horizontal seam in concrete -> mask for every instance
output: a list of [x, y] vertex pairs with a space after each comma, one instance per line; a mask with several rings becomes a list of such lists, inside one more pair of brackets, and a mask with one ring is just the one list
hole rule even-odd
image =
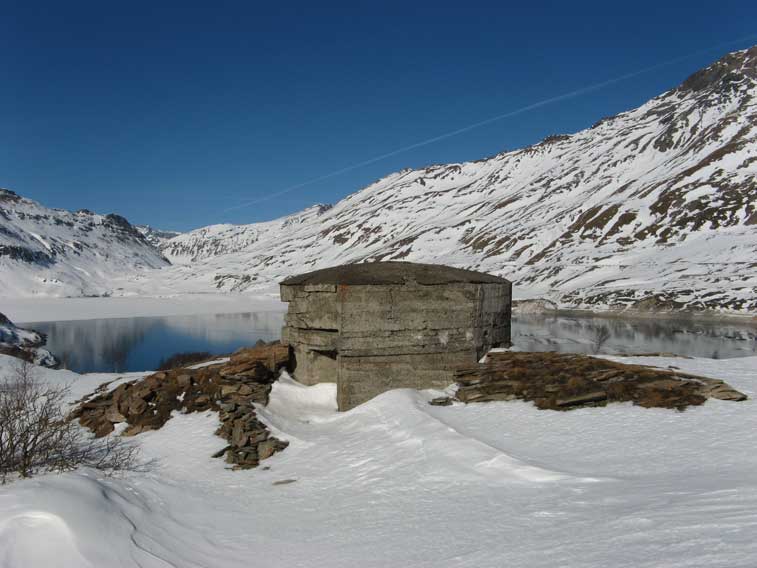
[[[352, 355], [340, 351], [339, 356], [343, 358], [359, 358], [363, 359], [372, 358], [399, 357], [397, 356], [425, 356], [443, 354], [447, 355], [462, 354], [468, 353], [473, 350], [472, 348], [458, 351], [449, 351], [445, 350], [441, 351], [433, 351], [413, 352], [401, 353], [393, 352], [385, 354], [380, 353], [369, 355]], [[359, 349], [354, 351], [360, 351]]]

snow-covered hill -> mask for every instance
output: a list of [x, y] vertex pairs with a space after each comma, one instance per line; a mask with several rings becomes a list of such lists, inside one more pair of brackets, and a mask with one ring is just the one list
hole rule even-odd
[[160, 247], [166, 256], [175, 264], [193, 264], [215, 257], [248, 250], [269, 239], [271, 231], [280, 235], [282, 231], [296, 229], [317, 223], [320, 216], [329, 210], [332, 206], [319, 204], [310, 207], [301, 212], [275, 221], [245, 225], [221, 224], [208, 226], [198, 229], [161, 243]]
[[729, 55], [639, 108], [603, 120], [580, 133], [550, 137], [536, 145], [478, 161], [396, 172], [330, 207], [318, 206], [276, 221], [239, 226], [218, 224], [180, 235], [160, 245], [166, 257], [179, 266], [159, 275], [170, 288], [240, 290], [269, 285], [290, 274], [341, 263], [395, 259], [444, 263], [491, 272], [512, 279], [519, 297], [548, 297], [571, 307], [658, 309], [723, 309], [740, 313], [757, 309], [757, 47]]
[[113, 280], [125, 273], [132, 274], [143, 270], [168, 266], [168, 261], [125, 219], [115, 214], [101, 215], [85, 210], [74, 212], [47, 208], [34, 201], [22, 197], [9, 190], [0, 189], [0, 296], [12, 297], [41, 295], [52, 296], [79, 296], [111, 293]]

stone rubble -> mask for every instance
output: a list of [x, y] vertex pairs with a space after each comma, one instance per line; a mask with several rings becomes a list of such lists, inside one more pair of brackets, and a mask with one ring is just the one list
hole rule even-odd
[[[703, 404], [707, 398], [734, 401], [746, 400], [747, 396], [720, 380], [697, 376], [664, 369], [619, 363], [585, 355], [548, 352], [493, 352], [488, 354], [485, 361], [474, 366], [462, 368], [456, 372], [457, 386], [455, 400], [463, 402], [481, 402], [518, 399], [532, 401], [539, 409], [567, 410], [579, 407], [604, 405], [613, 402], [630, 402], [643, 407], [658, 407], [682, 410], [689, 406]], [[444, 398], [431, 400], [430, 404], [439, 405], [448, 403]]]
[[236, 468], [251, 468], [287, 447], [288, 443], [271, 436], [266, 426], [258, 420], [253, 404], [267, 404], [272, 385], [281, 370], [289, 366], [289, 349], [279, 343], [242, 349], [233, 354], [228, 362], [193, 366], [154, 373], [142, 379], [126, 382], [109, 391], [102, 387], [81, 401], [71, 414], [71, 418], [77, 419], [99, 437], [110, 434], [120, 422], [128, 424], [122, 434], [128, 436], [162, 427], [176, 410], [186, 413], [213, 410], [218, 412], [221, 424], [215, 433], [229, 441], [228, 445], [213, 457], [223, 457]]
[[[275, 438], [257, 416], [254, 404], [267, 404], [273, 383], [283, 368], [291, 370], [290, 349], [278, 343], [242, 349], [233, 354], [227, 362], [210, 362], [154, 373], [141, 379], [124, 382], [111, 389], [112, 382], [101, 385], [97, 390], [78, 402], [70, 416], [99, 437], [113, 433], [117, 424], [127, 424], [121, 435], [129, 436], [161, 428], [176, 410], [185, 413], [212, 410], [218, 412], [220, 425], [215, 432], [229, 443], [212, 457], [224, 459], [236, 469], [251, 468], [287, 447], [288, 442]], [[428, 402], [433, 405], [446, 406], [456, 402], [480, 402], [518, 399], [532, 401], [540, 409], [568, 410], [579, 407], [600, 406], [613, 402], [632, 402], [639, 406], [684, 409], [689, 406], [703, 404], [707, 398], [736, 401], [745, 400], [746, 396], [720, 380], [680, 373], [675, 370], [624, 364], [584, 355], [551, 353], [490, 352], [483, 363], [456, 370], [457, 389], [453, 397], [441, 396]]]

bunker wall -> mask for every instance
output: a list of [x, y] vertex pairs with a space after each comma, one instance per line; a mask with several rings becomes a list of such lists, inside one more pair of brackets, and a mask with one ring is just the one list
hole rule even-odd
[[431, 388], [443, 389], [454, 382], [454, 369], [470, 363], [473, 358], [470, 349], [465, 351], [352, 357], [338, 356], [337, 402], [339, 410], [344, 411], [363, 403], [388, 390], [400, 388], [424, 389]]
[[452, 283], [437, 285], [398, 284], [338, 286], [330, 284], [282, 286], [282, 300], [290, 302], [281, 341], [292, 347], [296, 360], [295, 377], [305, 384], [336, 381], [338, 385], [338, 401], [340, 410], [351, 408], [391, 388], [443, 388], [452, 382], [455, 368], [474, 363], [493, 346], [510, 345], [511, 284], [498, 283]]

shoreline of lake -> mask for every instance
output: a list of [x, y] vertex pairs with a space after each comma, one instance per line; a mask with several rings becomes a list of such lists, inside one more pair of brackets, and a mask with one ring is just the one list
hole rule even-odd
[[[280, 338], [285, 312], [280, 310], [261, 310], [252, 312], [167, 316], [144, 316], [74, 320], [58, 320], [25, 324], [47, 335], [47, 348], [59, 357], [66, 367], [81, 372], [121, 372], [153, 370], [163, 360], [177, 353], [192, 352], [208, 352], [214, 355], [227, 354], [239, 348], [252, 345], [259, 340], [271, 341]], [[612, 355], [628, 355], [657, 352], [712, 358], [742, 357], [757, 354], [757, 327], [742, 322], [663, 318], [607, 318], [600, 315], [519, 314], [515, 313], [512, 320], [512, 338], [515, 349], [522, 351], [550, 351]]]
[[57, 321], [75, 321], [143, 317], [197, 316], [202, 315], [286, 311], [286, 305], [279, 300], [278, 294], [263, 293], [251, 295], [224, 293], [197, 293], [192, 294], [91, 297], [59, 297], [18, 298], [0, 297], [0, 312], [16, 323], [31, 325], [38, 323]]
[[701, 322], [742, 324], [757, 327], [757, 315], [709, 312], [671, 311], [652, 312], [627, 310], [598, 310], [558, 308], [554, 309], [545, 309], [538, 311], [521, 311], [514, 307], [512, 313], [513, 317], [519, 316], [592, 317], [609, 319], [632, 320], [661, 320]]
[[[277, 293], [272, 290], [255, 294], [207, 293], [180, 294], [161, 296], [143, 296], [77, 297], [61, 298], [51, 297], [29, 298], [0, 297], [0, 312], [19, 324], [32, 324], [41, 322], [144, 317], [163, 317], [286, 311], [286, 304], [281, 302]], [[541, 303], [551, 302], [539, 299], [517, 299], [513, 305], [513, 315], [535, 315], [569, 317], [598, 317], [612, 319], [651, 320], [655, 319], [713, 322], [726, 322], [757, 326], [757, 314], [724, 313], [712, 311], [664, 311], [656, 312], [626, 309], [622, 310], [601, 310], [537, 307]]]

